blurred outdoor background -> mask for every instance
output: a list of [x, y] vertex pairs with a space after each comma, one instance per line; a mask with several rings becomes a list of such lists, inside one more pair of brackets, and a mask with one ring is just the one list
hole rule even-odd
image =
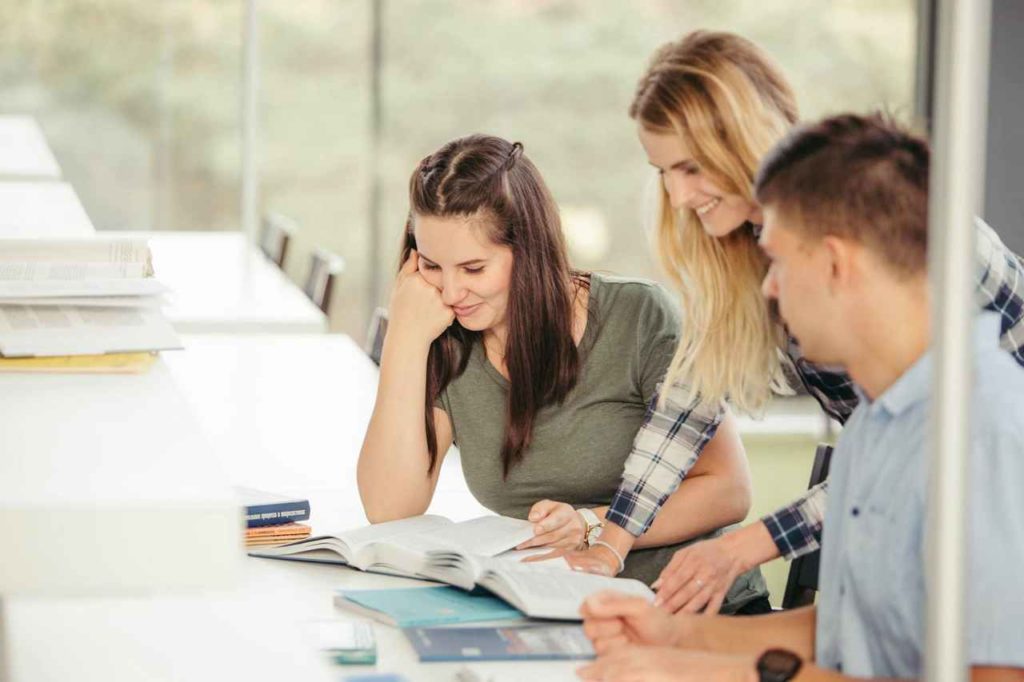
[[[325, 248], [345, 258], [346, 266], [331, 312], [331, 328], [362, 341], [372, 306], [385, 304], [407, 208], [406, 180], [418, 161], [445, 141], [474, 131], [519, 140], [545, 176], [560, 206], [576, 267], [658, 278], [643, 227], [643, 198], [653, 178], [626, 112], [638, 77], [655, 47], [696, 28], [725, 29], [750, 37], [774, 56], [794, 83], [805, 119], [839, 111], [883, 107], [909, 121], [913, 112], [917, 21], [915, 0], [488, 0], [259, 0], [259, 208], [292, 217], [299, 226], [284, 267], [292, 278], [302, 282], [312, 248]], [[102, 230], [240, 230], [241, 98], [243, 1], [221, 0], [0, 0], [0, 113], [28, 113], [35, 116], [96, 227]], [[815, 443], [822, 437], [815, 405], [803, 405], [808, 427], [770, 429], [746, 440], [755, 474], [757, 515], [793, 497], [804, 487]], [[375, 154], [370, 141], [374, 43], [380, 46], [380, 144]], [[375, 171], [380, 179], [379, 228], [374, 235], [371, 190]], [[785, 566], [769, 568], [777, 602]]]

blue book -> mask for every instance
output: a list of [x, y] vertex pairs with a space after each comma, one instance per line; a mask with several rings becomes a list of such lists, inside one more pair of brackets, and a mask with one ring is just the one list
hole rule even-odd
[[338, 590], [335, 601], [336, 605], [354, 611], [383, 623], [399, 627], [422, 627], [476, 622], [522, 620], [524, 616], [520, 611], [494, 596], [481, 592], [467, 592], [456, 587], [441, 586], [436, 587], [371, 590]]
[[542, 625], [518, 627], [430, 628], [407, 628], [404, 632], [416, 651], [421, 662], [443, 662], [477, 660], [482, 661], [577, 660], [594, 658], [595, 652], [580, 625]]
[[289, 522], [309, 520], [310, 514], [310, 502], [306, 499], [298, 499], [253, 489], [238, 487], [236, 491], [245, 507], [246, 523], [249, 528], [283, 524]]

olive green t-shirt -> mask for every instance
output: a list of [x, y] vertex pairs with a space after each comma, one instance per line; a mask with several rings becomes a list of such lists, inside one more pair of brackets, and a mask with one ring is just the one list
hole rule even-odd
[[[646, 412], [669, 365], [676, 346], [680, 320], [677, 305], [661, 286], [648, 281], [595, 274], [590, 276], [589, 315], [579, 347], [582, 361], [577, 384], [562, 403], [543, 407], [535, 416], [532, 439], [521, 460], [504, 479], [500, 454], [505, 432], [508, 382], [489, 361], [480, 342], [473, 347], [465, 372], [449, 384], [440, 397], [439, 405], [449, 416], [469, 489], [482, 505], [501, 515], [524, 518], [533, 504], [545, 498], [580, 507], [608, 506], [621, 482], [624, 464]], [[652, 582], [679, 546], [632, 551], [627, 559], [626, 576]]]

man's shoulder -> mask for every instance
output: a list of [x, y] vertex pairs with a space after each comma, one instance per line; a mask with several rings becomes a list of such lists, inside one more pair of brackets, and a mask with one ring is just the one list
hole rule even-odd
[[1019, 399], [1024, 395], [1024, 370], [1006, 352], [999, 350], [992, 350], [980, 355], [975, 364], [975, 377], [971, 399], [971, 418], [979, 436], [1000, 434], [1019, 438], [1024, 452], [1024, 400]]

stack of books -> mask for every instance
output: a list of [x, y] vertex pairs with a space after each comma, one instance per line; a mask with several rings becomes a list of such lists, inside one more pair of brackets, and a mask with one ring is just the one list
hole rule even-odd
[[310, 526], [300, 522], [310, 519], [310, 505], [307, 499], [288, 497], [249, 488], [236, 488], [245, 510], [246, 523], [245, 542], [246, 548], [259, 547], [270, 547], [298, 541], [309, 537], [311, 530]]
[[130, 372], [144, 371], [152, 362], [152, 352], [182, 348], [180, 340], [160, 310], [166, 287], [154, 278], [150, 251], [145, 240], [98, 237], [74, 240], [0, 239], [0, 369], [9, 371]]

